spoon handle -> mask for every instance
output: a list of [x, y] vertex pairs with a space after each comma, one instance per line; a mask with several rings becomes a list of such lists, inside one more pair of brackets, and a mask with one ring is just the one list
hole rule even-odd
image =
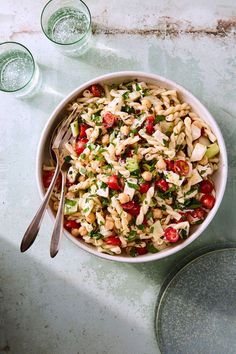
[[63, 230], [64, 218], [64, 203], [65, 193], [66, 177], [66, 173], [65, 171], [61, 171], [62, 175], [62, 181], [61, 196], [59, 205], [52, 234], [50, 248], [50, 255], [53, 259], [57, 254], [59, 250], [61, 238]]
[[53, 191], [56, 181], [60, 171], [60, 167], [58, 162], [57, 164], [53, 178], [49, 187], [38, 210], [29, 226], [26, 231], [23, 237], [20, 248], [21, 252], [25, 252], [32, 245], [36, 238], [39, 230], [40, 228], [41, 222], [43, 218], [46, 208], [50, 199], [52, 191]]

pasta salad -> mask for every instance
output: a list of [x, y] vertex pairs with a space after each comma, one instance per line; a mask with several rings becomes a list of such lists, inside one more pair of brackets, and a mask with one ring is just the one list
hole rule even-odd
[[[73, 102], [68, 107], [68, 116], [72, 110], [76, 112], [76, 119], [69, 125], [74, 138], [65, 144], [65, 162], [68, 166], [65, 205], [64, 204], [65, 221], [64, 226], [71, 234], [96, 247], [98, 251], [113, 255], [126, 254], [133, 257], [149, 253], [155, 253], [182, 241], [190, 236], [196, 224], [203, 222], [215, 202], [215, 188], [211, 177], [218, 168], [220, 150], [215, 136], [208, 124], [192, 110], [190, 104], [181, 101], [176, 91], [143, 82], [134, 81], [109, 86], [96, 84], [88, 88]], [[55, 169], [53, 166], [44, 166], [43, 182], [46, 189], [49, 185]], [[61, 180], [58, 178], [52, 197], [54, 211], [59, 205]]]

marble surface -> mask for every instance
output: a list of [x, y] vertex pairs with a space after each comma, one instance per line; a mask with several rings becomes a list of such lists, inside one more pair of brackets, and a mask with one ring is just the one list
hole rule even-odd
[[[186, 0], [130, 1], [120, 0], [86, 1], [92, 13], [94, 32], [92, 47], [83, 57], [76, 59], [62, 56], [43, 35], [40, 28], [40, 13], [46, 1], [16, 0], [0, 1], [0, 40], [19, 41], [31, 50], [41, 69], [44, 85], [40, 93], [32, 99], [19, 100], [0, 93], [1, 110], [0, 115], [1, 128], [0, 151], [0, 197], [1, 201], [0, 240], [0, 353], [23, 354], [158, 354], [154, 328], [156, 300], [162, 283], [169, 271], [173, 270], [182, 258], [199, 248], [217, 242], [235, 241], [236, 173], [236, 96], [235, 92], [236, 74], [235, 56], [236, 52], [236, 5], [234, 0], [194, 0], [190, 2]], [[40, 201], [35, 178], [35, 162], [37, 145], [43, 128], [51, 112], [64, 96], [83, 82], [103, 73], [131, 69], [158, 73], [183, 85], [203, 102], [217, 120], [225, 138], [229, 156], [229, 179], [224, 199], [215, 219], [201, 237], [180, 253], [157, 262], [135, 265], [120, 264], [96, 258], [79, 249], [67, 239], [63, 239], [61, 251], [53, 261], [49, 256], [49, 245], [52, 226], [51, 220], [46, 216], [38, 238], [32, 248], [26, 254], [20, 254], [19, 249], [20, 240]]]

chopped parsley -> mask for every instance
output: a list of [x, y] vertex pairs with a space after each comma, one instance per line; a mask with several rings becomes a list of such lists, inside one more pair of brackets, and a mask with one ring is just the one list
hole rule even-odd
[[135, 230], [131, 230], [129, 233], [127, 238], [128, 242], [134, 241], [136, 239], [137, 233]]
[[137, 252], [135, 247], [132, 247], [130, 250], [130, 254], [132, 257], [136, 257], [137, 256]]
[[85, 159], [86, 155], [87, 154], [83, 153], [81, 155], [80, 153], [80, 158], [83, 159]]
[[65, 162], [68, 163], [72, 160], [72, 157], [68, 155], [69, 156], [65, 156], [64, 159]]
[[180, 229], [179, 232], [180, 237], [183, 239], [187, 239], [188, 235], [186, 230], [184, 229]]
[[136, 91], [141, 91], [142, 89], [141, 85], [137, 83], [135, 85]]
[[149, 243], [147, 245], [147, 250], [151, 253], [156, 253], [160, 251], [153, 245], [154, 244]]
[[132, 182], [127, 182], [127, 185], [131, 188], [137, 190], [139, 189], [139, 186], [136, 184], [130, 183]]
[[156, 124], [160, 122], [165, 120], [165, 116], [161, 115], [156, 115], [154, 122], [154, 124]]
[[129, 91], [126, 91], [122, 96], [124, 99], [125, 100], [129, 99]]
[[89, 237], [93, 238], [97, 240], [102, 238], [103, 237], [101, 233], [94, 231], [90, 231], [89, 233]]
[[127, 106], [122, 106], [121, 109], [122, 112], [125, 112], [131, 114], [135, 113], [135, 109], [133, 107]]
[[194, 209], [198, 208], [202, 206], [200, 202], [195, 198], [191, 198], [191, 199], [186, 200], [184, 204], [185, 207], [189, 209]]

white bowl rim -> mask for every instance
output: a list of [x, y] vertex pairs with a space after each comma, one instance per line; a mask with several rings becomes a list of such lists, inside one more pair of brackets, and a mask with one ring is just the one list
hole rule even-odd
[[[39, 193], [42, 199], [44, 195], [44, 191], [42, 183], [41, 172], [43, 157], [42, 153], [44, 145], [46, 141], [47, 134], [56, 117], [65, 106], [68, 103], [78, 94], [91, 85], [98, 83], [101, 81], [116, 79], [124, 77], [124, 80], [131, 78], [142, 77], [147, 79], [161, 81], [164, 85], [166, 84], [175, 87], [175, 89], [189, 97], [204, 113], [204, 118], [206, 115], [217, 138], [220, 148], [222, 164], [222, 178], [217, 195], [217, 198], [214, 206], [203, 223], [199, 225], [196, 231], [187, 239], [177, 246], [171, 247], [154, 254], [148, 254], [136, 257], [113, 256], [108, 254], [98, 252], [95, 247], [90, 249], [85, 243], [80, 242], [67, 231], [65, 229], [64, 232], [71, 241], [84, 250], [92, 254], [104, 259], [125, 263], [141, 263], [159, 260], [174, 254], [186, 247], [199, 237], [202, 232], [208, 227], [215, 215], [222, 201], [227, 182], [228, 168], [228, 163], [226, 147], [221, 131], [216, 121], [204, 105], [190, 92], [182, 86], [174, 82], [159, 75], [140, 71], [118, 71], [96, 77], [82, 84], [71, 92], [59, 103], [50, 116], [41, 134], [38, 146], [36, 160], [36, 176]], [[52, 219], [55, 219], [52, 210], [48, 206], [47, 211]]]

